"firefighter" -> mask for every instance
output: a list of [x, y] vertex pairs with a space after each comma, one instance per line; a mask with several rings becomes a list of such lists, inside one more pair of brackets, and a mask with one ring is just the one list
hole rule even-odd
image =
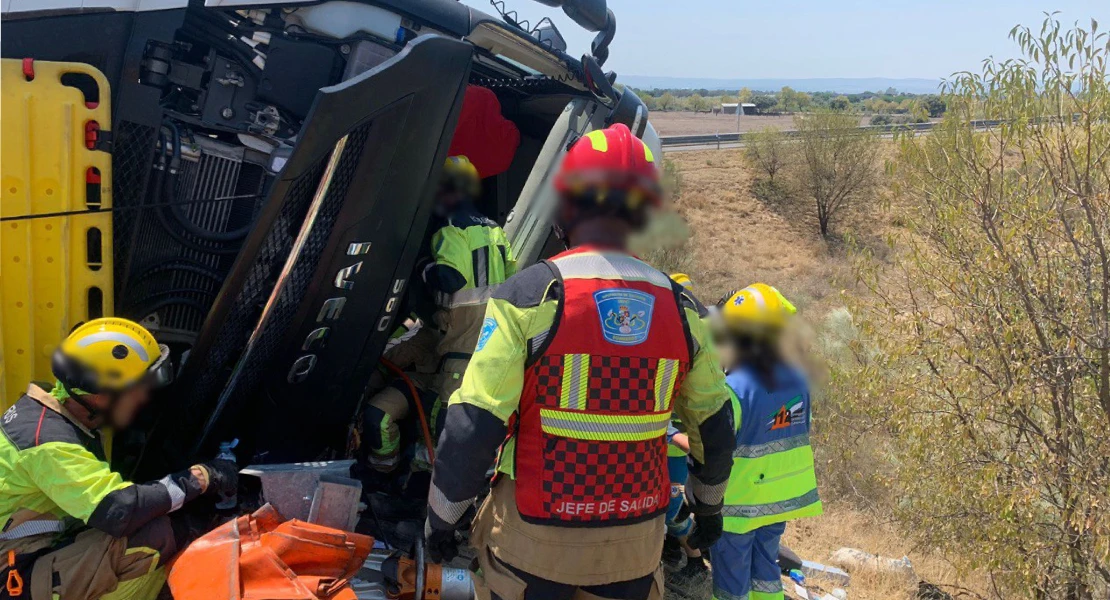
[[571, 249], [518, 273], [497, 290], [487, 308], [471, 366], [447, 410], [445, 430], [437, 450], [425, 532], [430, 559], [449, 560], [457, 553], [456, 529], [465, 525], [474, 498], [484, 487], [487, 470], [499, 454], [491, 493], [474, 519], [471, 538], [486, 586], [499, 599], [622, 598], [660, 598], [662, 586], [661, 555], [669, 493], [666, 465], [666, 434], [673, 410], [687, 425], [693, 462], [690, 479], [695, 524], [689, 543], [706, 548], [721, 535], [720, 511], [734, 439], [727, 387], [699, 316], [701, 308], [668, 277], [627, 253], [628, 236], [643, 227], [649, 208], [660, 204], [659, 176], [651, 151], [622, 124], [586, 134], [569, 149], [554, 183], [558, 192], [557, 231]]
[[238, 471], [233, 462], [216, 460], [143, 484], [132, 484], [110, 469], [100, 438], [100, 428], [125, 429], [148, 400], [152, 389], [169, 381], [172, 371], [167, 347], [159, 345], [148, 331], [137, 323], [117, 318], [102, 318], [77, 326], [54, 353], [52, 362], [55, 384], [33, 383], [0, 420], [0, 565], [6, 595], [37, 600], [145, 599], [157, 596], [165, 579], [162, 567], [185, 541], [176, 539], [168, 515], [204, 493], [234, 493]]
[[[670, 486], [670, 501], [666, 514], [667, 534], [664, 541], [662, 560], [666, 567], [677, 568], [685, 557], [685, 564], [681, 569], [670, 574], [670, 579], [686, 590], [696, 586], [709, 577], [709, 564], [701, 551], [686, 544], [686, 539], [694, 526], [686, 500], [685, 490], [689, 472], [688, 466], [689, 438], [685, 432], [685, 428], [678, 418], [673, 418], [667, 434], [667, 463]], [[672, 273], [669, 278], [683, 287], [683, 292], [696, 304], [691, 277], [684, 273]], [[704, 310], [701, 314], [703, 322], [709, 325], [711, 316]], [[734, 418], [739, 416], [734, 412]]]
[[438, 366], [435, 350], [441, 336], [414, 314], [410, 315], [394, 333], [383, 354], [384, 359], [405, 373], [406, 378], [394, 377], [392, 372], [383, 366], [379, 374], [390, 378], [372, 380], [368, 388], [377, 390], [366, 402], [362, 418], [363, 459], [371, 471], [383, 477], [365, 477], [363, 481], [371, 483], [377, 487], [387, 485], [389, 476], [396, 472], [401, 462], [402, 440], [402, 425], [409, 422], [417, 400], [430, 407], [432, 385]]
[[[684, 548], [683, 541], [692, 528], [692, 519], [684, 509], [685, 487], [688, 476], [687, 456], [689, 451], [689, 441], [680, 420], [675, 418], [668, 429], [667, 438], [667, 465], [670, 484], [670, 499], [666, 514], [667, 534], [665, 538], [662, 555], [664, 564], [676, 568], [682, 561], [683, 556], [692, 556], [697, 550]], [[693, 284], [689, 276], [684, 273], [673, 273], [669, 277], [683, 288], [683, 293], [692, 295]]]
[[782, 360], [778, 351], [780, 335], [796, 308], [774, 288], [758, 282], [731, 295], [720, 307], [721, 316], [735, 350], [735, 363], [728, 369], [727, 380], [738, 399], [741, 417], [736, 436], [736, 445], [729, 484], [724, 497], [724, 536], [711, 548], [714, 598], [749, 598], [753, 600], [780, 600], [784, 597], [777, 560], [781, 536], [788, 520], [822, 514], [815, 476], [813, 454], [809, 444], [810, 392], [804, 376]]
[[434, 294], [437, 306], [434, 321], [442, 336], [437, 347], [439, 363], [432, 390], [442, 402], [435, 402], [432, 419], [437, 422], [439, 408], [459, 386], [480, 332], [486, 304], [493, 290], [515, 272], [515, 261], [505, 233], [496, 223], [479, 212], [474, 204], [480, 192], [480, 175], [467, 156], [450, 156], [446, 161], [436, 197], [435, 212], [441, 223], [431, 240], [433, 261], [422, 270], [423, 280]]

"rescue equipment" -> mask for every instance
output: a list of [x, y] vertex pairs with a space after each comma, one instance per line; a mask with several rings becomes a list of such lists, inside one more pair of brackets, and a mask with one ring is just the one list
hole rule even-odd
[[494, 92], [489, 89], [475, 85], [467, 85], [457, 123], [449, 150], [450, 156], [463, 155], [468, 156], [481, 178], [492, 177], [505, 172], [510, 166], [520, 143], [520, 133], [516, 125], [502, 115], [501, 104]]
[[671, 415], [671, 402], [689, 366], [691, 353], [682, 313], [669, 278], [639, 260], [624, 254], [598, 252], [587, 248], [565, 252], [550, 260], [563, 282], [562, 315], [548, 346], [526, 371], [515, 450], [516, 498], [521, 516], [529, 522], [569, 526], [610, 525], [649, 519], [667, 510], [669, 491], [666, 465], [666, 433]]
[[[51, 357], [55, 347], [76, 323], [113, 314], [112, 224], [110, 210], [112, 182], [111, 156], [105, 149], [111, 132], [110, 89], [104, 74], [88, 64], [5, 59], [0, 64], [3, 127], [0, 131], [0, 181], [0, 218], [61, 212], [89, 212], [85, 214], [3, 222], [0, 246], [0, 410], [6, 409], [19, 398], [29, 381], [51, 379]], [[96, 102], [83, 95], [94, 85], [97, 89]]]
[[296, 520], [286, 521], [269, 504], [250, 515], [242, 516], [215, 529], [191, 544], [180, 554], [169, 571], [168, 584], [175, 600], [235, 600], [253, 598], [281, 598], [289, 600], [310, 600], [354, 597], [347, 588], [349, 580], [360, 568], [373, 547], [373, 538]]

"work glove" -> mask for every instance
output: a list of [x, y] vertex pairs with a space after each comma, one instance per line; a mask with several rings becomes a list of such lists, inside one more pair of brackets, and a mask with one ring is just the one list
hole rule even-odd
[[433, 520], [430, 516], [425, 525], [425, 549], [429, 560], [437, 564], [450, 561], [458, 556], [459, 539], [456, 534], [457, 530], [455, 526], [450, 526], [446, 528], [438, 528], [433, 525]]
[[232, 495], [237, 493], [239, 467], [233, 461], [222, 459], [217, 459], [198, 465], [207, 473], [208, 481], [205, 493], [214, 494]]
[[708, 514], [697, 514], [695, 511], [694, 520], [694, 527], [692, 532], [688, 537], [687, 542], [690, 547], [701, 550], [707, 550], [723, 535], [723, 516], [719, 511]]

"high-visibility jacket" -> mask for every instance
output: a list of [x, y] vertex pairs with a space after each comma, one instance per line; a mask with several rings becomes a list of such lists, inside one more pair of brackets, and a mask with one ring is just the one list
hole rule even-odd
[[166, 476], [159, 481], [137, 485], [127, 481], [111, 469], [105, 457], [98, 432], [84, 427], [66, 409], [57, 395], [62, 395], [61, 386], [54, 386], [54, 393], [46, 391], [51, 385], [32, 384], [24, 395], [0, 416], [0, 538], [11, 540], [46, 533], [55, 533], [64, 529], [63, 519], [71, 517], [114, 536], [128, 535], [152, 519], [180, 508], [182, 504], [201, 495], [199, 484], [188, 471]]
[[813, 454], [809, 441], [810, 419], [810, 392], [803, 376], [787, 365], [781, 364], [774, 368], [771, 387], [755, 372], [744, 365], [727, 374], [726, 380], [735, 393], [741, 414], [729, 483], [725, 493], [723, 512], [726, 532], [745, 533], [766, 525], [821, 514], [822, 506], [818, 496]]
[[522, 517], [531, 522], [560, 525], [609, 525], [647, 519], [666, 511], [668, 496], [665, 435], [671, 416], [671, 401], [691, 361], [692, 343], [676, 291], [667, 277], [630, 256], [600, 260], [591, 252], [567, 251], [549, 261], [563, 282], [563, 312], [557, 329], [545, 341], [546, 347], [525, 373], [524, 391], [521, 397], [516, 448], [517, 505]]
[[516, 271], [516, 263], [504, 231], [496, 223], [475, 210], [472, 206], [466, 205], [447, 217], [446, 223], [433, 234], [431, 245], [434, 262], [425, 270], [425, 280], [435, 293], [437, 304], [443, 308], [470, 305], [484, 305], [494, 287], [503, 282]]

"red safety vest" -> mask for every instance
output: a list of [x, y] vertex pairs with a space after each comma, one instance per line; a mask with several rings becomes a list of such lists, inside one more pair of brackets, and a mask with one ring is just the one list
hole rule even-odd
[[665, 435], [671, 416], [671, 402], [689, 366], [692, 344], [675, 289], [667, 276], [628, 254], [577, 248], [554, 257], [549, 263], [562, 281], [563, 297], [547, 346], [527, 368], [517, 422], [515, 456], [516, 500], [520, 514], [527, 522], [566, 526], [609, 526], [646, 520], [665, 512], [669, 497]]

